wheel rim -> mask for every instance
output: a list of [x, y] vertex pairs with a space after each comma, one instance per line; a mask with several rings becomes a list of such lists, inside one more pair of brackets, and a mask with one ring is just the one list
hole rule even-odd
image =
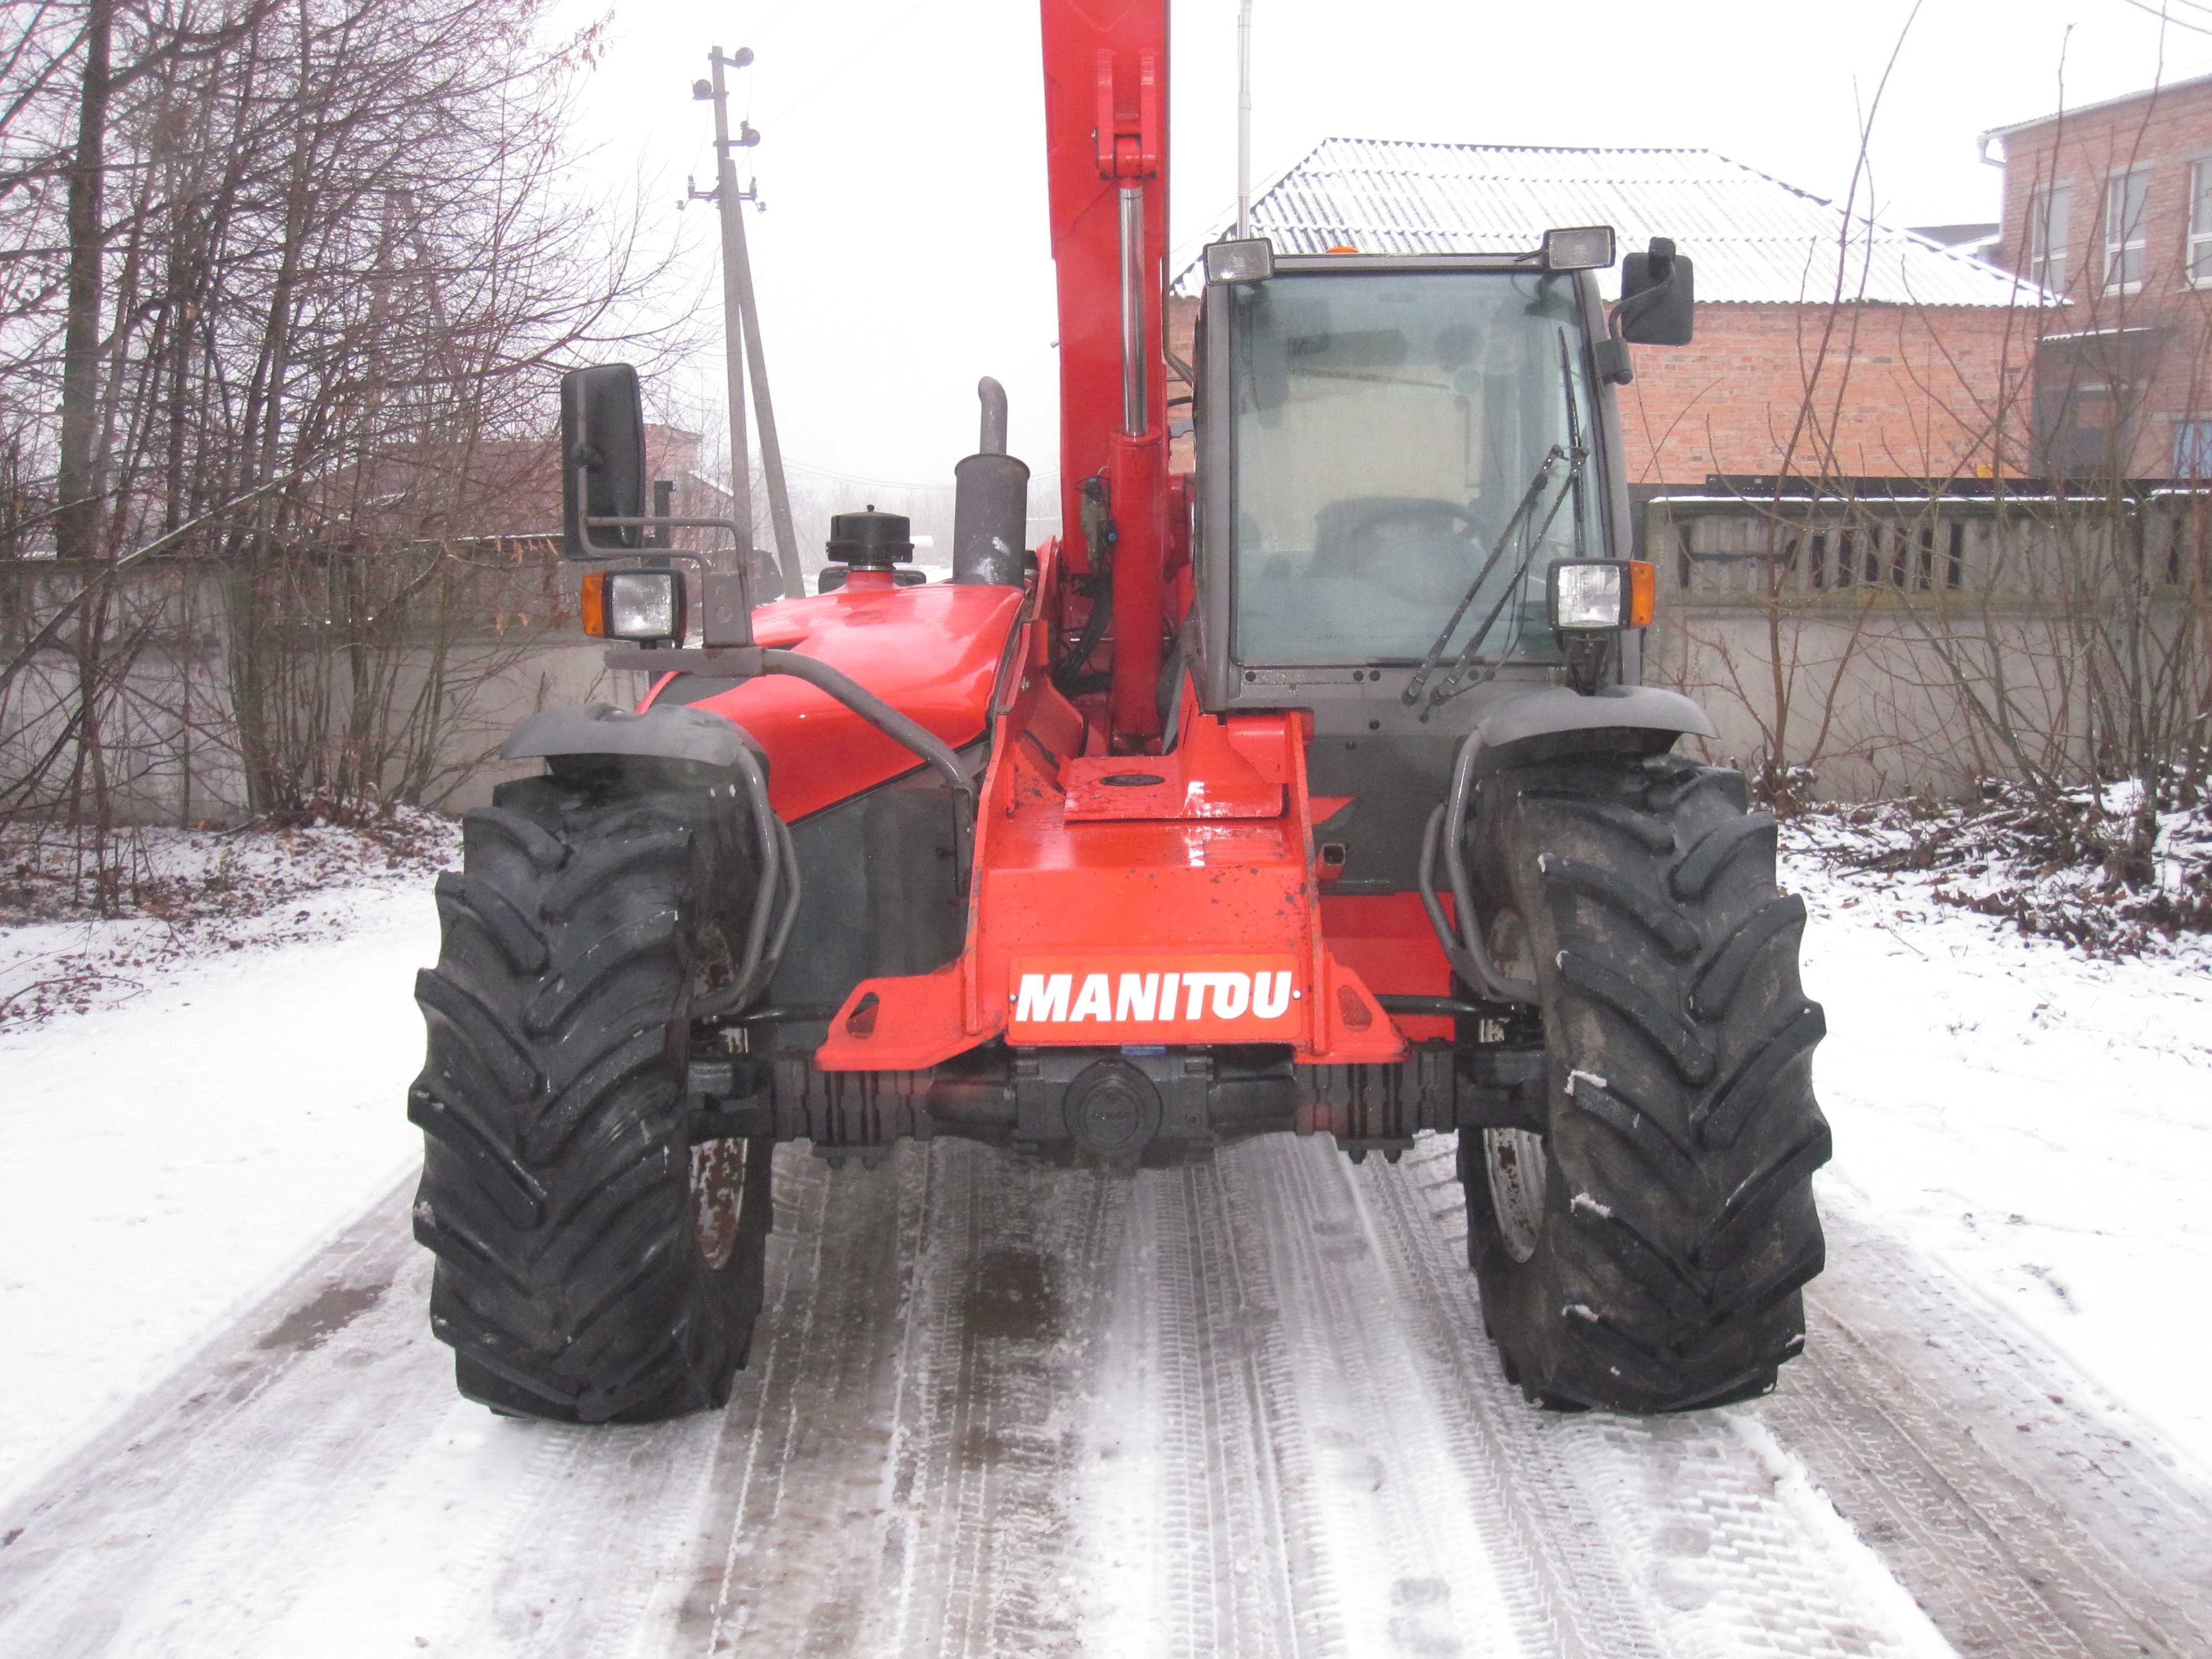
[[[698, 1143], [690, 1147], [690, 1189], [694, 1234], [700, 1255], [710, 1271], [725, 1266], [736, 1248], [742, 1216], [747, 1148], [744, 1140], [725, 1139]], [[735, 975], [735, 955], [720, 924], [709, 920], [701, 927], [696, 943], [693, 978], [693, 1001], [728, 984]]]
[[[1516, 1263], [1526, 1263], [1534, 1255], [1544, 1224], [1548, 1176], [1548, 1158], [1542, 1135], [1527, 1129], [1491, 1129], [1483, 1130], [1483, 1157], [1496, 1224], [1504, 1246]], [[1504, 976], [1529, 980], [1534, 977], [1525, 927], [1513, 910], [1502, 909], [1492, 918], [1487, 942], [1492, 962]]]
[[1516, 1261], [1524, 1263], [1534, 1257], [1542, 1230], [1547, 1179], [1547, 1158], [1540, 1135], [1522, 1129], [1489, 1129], [1483, 1131], [1486, 1166], [1498, 1232], [1508, 1252]]
[[694, 1230], [699, 1252], [708, 1269], [719, 1269], [726, 1263], [738, 1243], [748, 1149], [744, 1141], [725, 1139], [697, 1144], [691, 1148], [690, 1185]]

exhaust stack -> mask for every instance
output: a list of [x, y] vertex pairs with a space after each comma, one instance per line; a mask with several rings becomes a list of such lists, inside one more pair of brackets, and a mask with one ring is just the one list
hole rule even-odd
[[1021, 586], [1025, 580], [1027, 504], [1030, 471], [1024, 463], [1006, 453], [1008, 425], [1006, 393], [1000, 382], [987, 375], [977, 383], [981, 411], [979, 451], [957, 464], [952, 580], [957, 583]]

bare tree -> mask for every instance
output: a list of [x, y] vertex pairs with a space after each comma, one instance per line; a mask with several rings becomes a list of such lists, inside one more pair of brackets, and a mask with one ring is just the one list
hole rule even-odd
[[[617, 340], [647, 360], [679, 343], [635, 325], [665, 268], [640, 256], [636, 220], [570, 199], [563, 179], [568, 96], [597, 31], [547, 38], [544, 0], [55, 0], [12, 13], [0, 46], [0, 222], [21, 252], [0, 262], [0, 462], [21, 484], [0, 507], [0, 555], [18, 566], [0, 637], [0, 818], [56, 812], [104, 828], [113, 821], [118, 772], [204, 763], [216, 750], [256, 812], [301, 811], [319, 801], [420, 799], [450, 766], [439, 746], [520, 646], [483, 620], [523, 611], [490, 589], [541, 580], [531, 564], [558, 498], [550, 401], [557, 368]], [[171, 681], [198, 699], [191, 710], [144, 708], [144, 685]]]

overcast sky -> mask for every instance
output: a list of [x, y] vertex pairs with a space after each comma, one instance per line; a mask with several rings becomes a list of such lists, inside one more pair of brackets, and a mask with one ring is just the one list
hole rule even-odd
[[[975, 377], [994, 373], [1011, 390], [1014, 446], [1040, 472], [1054, 465], [1056, 324], [1048, 241], [1036, 0], [810, 0], [751, 7], [629, 0], [585, 88], [578, 140], [588, 155], [583, 184], [603, 196], [643, 195], [656, 228], [688, 243], [699, 300], [719, 305], [711, 206], [675, 214], [686, 173], [711, 181], [710, 112], [688, 96], [710, 44], [754, 48], [757, 65], [733, 79], [737, 106], [764, 134], [748, 161], [769, 209], [748, 221], [770, 374], [787, 456], [861, 477], [949, 482], [952, 464], [975, 445]], [[2212, 69], [2212, 1], [2169, 0], [2171, 26], [2126, 0], [1924, 0], [1908, 33], [1911, 0], [1676, 0], [1676, 3], [1255, 0], [1255, 174], [1262, 180], [1328, 135], [1535, 144], [1705, 146], [1812, 192], [1840, 199], [1849, 185], [1862, 126], [1893, 50], [1899, 59], [1874, 120], [1871, 186], [1880, 216], [1905, 225], [1994, 218], [2001, 174], [1977, 160], [1983, 130]], [[1172, 215], [1179, 249], [1201, 240], [1234, 206], [1236, 0], [1176, 0], [1171, 75]], [[678, 418], [719, 390], [720, 358], [710, 354], [685, 386], [648, 387], [648, 400]], [[562, 0], [571, 24], [602, 11], [605, 0]]]

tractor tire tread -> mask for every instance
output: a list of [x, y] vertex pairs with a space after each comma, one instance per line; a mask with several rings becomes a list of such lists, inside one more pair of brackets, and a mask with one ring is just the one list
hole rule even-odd
[[460, 1391], [504, 1413], [583, 1422], [655, 1420], [726, 1399], [729, 1376], [743, 1361], [763, 1287], [769, 1142], [748, 1142], [740, 1244], [724, 1267], [709, 1267], [693, 1238], [689, 1103], [684, 1089], [695, 940], [704, 921], [744, 915], [750, 861], [695, 791], [545, 777], [500, 787], [495, 805], [464, 818], [464, 871], [441, 878], [441, 957], [417, 982], [428, 1036], [425, 1067], [410, 1093], [410, 1116], [426, 1131], [424, 1167], [415, 1210], [415, 1235], [435, 1256], [431, 1298], [433, 1331], [454, 1349]]
[[1810, 1084], [1810, 1054], [1826, 1029], [1819, 1006], [1804, 997], [1796, 966], [1806, 908], [1775, 887], [1777, 830], [1772, 817], [1751, 812], [1740, 775], [1668, 756], [1640, 762], [1593, 757], [1549, 761], [1492, 774], [1480, 788], [1468, 848], [1484, 914], [1518, 915], [1541, 1000], [1550, 1066], [1546, 1203], [1533, 1256], [1516, 1261], [1499, 1233], [1480, 1131], [1464, 1131], [1460, 1167], [1469, 1207], [1469, 1246], [1488, 1324], [1510, 1374], [1543, 1402], [1644, 1413], [1696, 1408], [1763, 1393], [1803, 1342], [1802, 1288], [1825, 1258], [1809, 1181], [1832, 1149]]

